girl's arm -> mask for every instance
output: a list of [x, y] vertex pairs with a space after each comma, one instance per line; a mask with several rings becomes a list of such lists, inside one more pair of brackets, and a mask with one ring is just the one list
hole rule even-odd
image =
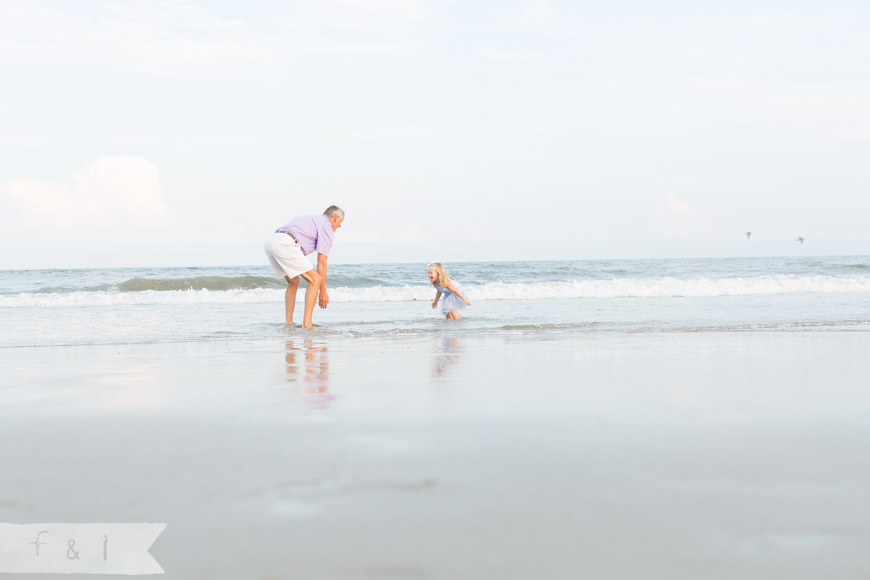
[[441, 294], [440, 290], [436, 290], [436, 295], [434, 300], [432, 303], [432, 308], [436, 308], [437, 306], [438, 300], [440, 299], [441, 295]]
[[461, 293], [457, 291], [453, 284], [448, 281], [445, 285], [446, 288], [450, 290], [460, 298], [467, 305], [471, 305], [470, 301], [467, 300]]

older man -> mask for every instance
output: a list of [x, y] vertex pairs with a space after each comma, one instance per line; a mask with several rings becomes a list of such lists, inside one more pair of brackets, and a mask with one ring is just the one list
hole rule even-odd
[[[312, 327], [313, 310], [319, 294], [319, 306], [326, 309], [329, 301], [326, 287], [327, 265], [328, 256], [334, 237], [334, 233], [341, 226], [344, 219], [344, 211], [333, 204], [320, 215], [305, 215], [297, 217], [278, 229], [266, 239], [265, 250], [276, 276], [287, 280], [288, 286], [285, 292], [285, 313], [287, 325], [293, 325], [293, 316], [300, 275], [308, 281], [305, 297], [305, 306], [302, 326], [306, 328]], [[305, 256], [318, 251], [317, 270], [315, 271]]]

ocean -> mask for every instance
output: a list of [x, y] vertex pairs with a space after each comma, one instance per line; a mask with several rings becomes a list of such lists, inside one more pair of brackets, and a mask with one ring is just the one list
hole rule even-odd
[[[284, 281], [274, 278], [268, 264], [236, 267], [134, 268], [0, 271], [0, 347], [103, 344], [125, 344], [279, 338], [307, 332], [314, 336], [426, 335], [444, 333], [540, 335], [595, 332], [658, 333], [768, 331], [850, 331], [870, 329], [870, 256], [836, 256], [828, 257], [494, 262], [444, 264], [465, 288], [473, 306], [464, 310], [461, 322], [447, 321], [431, 305], [435, 292], [426, 279], [427, 263], [330, 264], [327, 283], [331, 300], [328, 309], [315, 308], [314, 321], [319, 327], [308, 331], [283, 325]], [[297, 323], [301, 321], [302, 303], [296, 310]], [[297, 297], [302, 302], [304, 281]]]

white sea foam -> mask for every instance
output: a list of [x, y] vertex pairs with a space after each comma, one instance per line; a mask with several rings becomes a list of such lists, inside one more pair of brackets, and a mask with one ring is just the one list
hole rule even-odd
[[[750, 278], [708, 278], [686, 279], [669, 278], [641, 279], [635, 278], [565, 282], [511, 283], [496, 282], [477, 286], [469, 284], [465, 286], [469, 300], [529, 300], [563, 298], [635, 298], [769, 295], [793, 293], [829, 293], [870, 292], [870, 276], [812, 276], [779, 275]], [[108, 291], [86, 291], [59, 293], [25, 293], [0, 296], [0, 308], [31, 307], [72, 307], [177, 304], [248, 304], [282, 302], [284, 290], [267, 288], [214, 291], [199, 289], [158, 291], [154, 290], [128, 292]], [[365, 288], [330, 288], [329, 293], [332, 302], [368, 302], [431, 301], [435, 292], [429, 285], [397, 287], [376, 286]], [[300, 288], [298, 299], [303, 300], [304, 288]]]
[[827, 293], [870, 292], [870, 276], [813, 276], [778, 275], [752, 278], [705, 278], [689, 279], [667, 278], [643, 279], [632, 278], [565, 282], [520, 284], [495, 283], [484, 285], [472, 290], [476, 297], [484, 299], [539, 299], [562, 298], [646, 298], [669, 297], [701, 297], [767, 295], [795, 293]]

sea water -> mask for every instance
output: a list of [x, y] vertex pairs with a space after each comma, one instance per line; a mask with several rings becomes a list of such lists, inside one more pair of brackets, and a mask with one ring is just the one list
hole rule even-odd
[[[445, 264], [449, 271], [464, 286], [473, 305], [462, 311], [462, 321], [448, 321], [430, 305], [436, 293], [426, 278], [427, 264], [330, 264], [327, 283], [330, 300], [328, 309], [315, 308], [313, 331], [284, 325], [284, 279], [275, 279], [268, 265], [197, 268], [136, 268], [0, 271], [0, 347], [84, 344], [111, 344], [272, 338], [309, 333], [324, 336], [422, 335], [436, 333], [503, 334], [531, 335], [600, 332], [640, 333], [772, 331], [849, 331], [870, 329], [870, 256], [836, 256], [832, 257], [494, 262]], [[296, 321], [301, 323], [305, 281], [297, 294]]]

